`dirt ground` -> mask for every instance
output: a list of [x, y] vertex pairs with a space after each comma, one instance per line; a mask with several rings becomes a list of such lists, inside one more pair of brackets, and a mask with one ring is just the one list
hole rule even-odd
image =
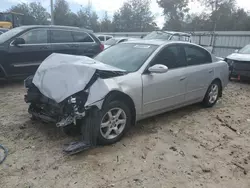
[[225, 188], [250, 188], [250, 182], [250, 88], [250, 84], [233, 82], [229, 84], [222, 98], [215, 107], [206, 110], [199, 105], [191, 106], [139, 122], [119, 143], [111, 146], [100, 147], [74, 156], [65, 156], [62, 152], [63, 145], [75, 139], [63, 134], [61, 130], [52, 125], [48, 125], [31, 121], [27, 112], [27, 106], [23, 100], [24, 90], [21, 83], [13, 83], [0, 87], [0, 143], [9, 149], [9, 154], [6, 160], [0, 167], [0, 188], [7, 188], [67, 188], [93, 188], [102, 188], [115, 187], [122, 188], [129, 187], [133, 188], [137, 187], [154, 188], [162, 187], [171, 188]]

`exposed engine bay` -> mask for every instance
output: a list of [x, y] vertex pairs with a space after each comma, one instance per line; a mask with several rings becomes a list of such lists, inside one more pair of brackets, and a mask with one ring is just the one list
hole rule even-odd
[[88, 110], [91, 106], [85, 106], [87, 100], [89, 95], [89, 88], [94, 84], [96, 80], [100, 78], [102, 79], [109, 78], [125, 74], [122, 72], [115, 72], [95, 70], [97, 71], [95, 73], [89, 82], [83, 90], [72, 95], [68, 97], [59, 103], [43, 95], [35, 85], [33, 81], [34, 76], [31, 76], [24, 80], [24, 84], [27, 89], [27, 93], [25, 96], [25, 102], [30, 104], [28, 111], [33, 117], [33, 118], [38, 119], [44, 122], [52, 123], [56, 123], [56, 127], [64, 127], [73, 123], [76, 124], [76, 121], [81, 119], [85, 117], [86, 110]]

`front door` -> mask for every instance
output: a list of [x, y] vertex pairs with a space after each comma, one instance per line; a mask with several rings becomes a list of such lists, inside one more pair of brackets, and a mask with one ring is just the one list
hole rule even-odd
[[164, 48], [155, 58], [150, 65], [151, 66], [155, 64], [161, 64], [165, 65], [169, 68], [168, 72], [164, 73], [146, 73], [142, 75], [143, 87], [143, 113], [146, 114], [156, 113], [159, 111], [170, 108], [180, 105], [185, 102], [186, 86], [187, 82], [186, 65], [183, 52], [181, 50], [178, 45], [172, 45]]
[[25, 44], [20, 45], [16, 46], [11, 43], [9, 47], [8, 56], [7, 54], [8, 63], [9, 63], [11, 67], [9, 70], [8, 74], [11, 76], [17, 76], [34, 74], [41, 62], [51, 54], [51, 47], [49, 43], [48, 42], [48, 30], [46, 29], [41, 28], [39, 29], [34, 29], [27, 32], [20, 36], [19, 38], [23, 38], [25, 42]]

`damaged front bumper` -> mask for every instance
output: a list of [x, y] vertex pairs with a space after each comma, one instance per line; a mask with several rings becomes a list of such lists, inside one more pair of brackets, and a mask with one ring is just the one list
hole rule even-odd
[[47, 123], [55, 123], [57, 127], [63, 127], [67, 126], [71, 124], [76, 124], [77, 120], [80, 120], [84, 118], [88, 109], [84, 105], [87, 99], [88, 93], [83, 91], [76, 94], [70, 97], [59, 103], [58, 103], [53, 100], [48, 98], [41, 93], [35, 86], [32, 82], [33, 77], [29, 77], [24, 81], [24, 85], [27, 89], [27, 93], [24, 97], [25, 102], [30, 104], [28, 111], [32, 116], [32, 118], [40, 120]]

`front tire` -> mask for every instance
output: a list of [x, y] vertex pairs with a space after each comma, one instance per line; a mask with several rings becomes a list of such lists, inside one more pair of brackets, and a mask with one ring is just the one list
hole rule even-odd
[[98, 136], [98, 143], [102, 145], [108, 145], [113, 144], [119, 141], [124, 135], [128, 130], [131, 125], [131, 112], [127, 105], [120, 101], [111, 101], [111, 102], [104, 104], [104, 106], [100, 114], [100, 120]]
[[221, 89], [221, 85], [219, 81], [214, 81], [209, 87], [203, 101], [203, 105], [206, 107], [213, 107], [217, 102], [219, 98], [219, 94], [220, 94], [222, 87]]

